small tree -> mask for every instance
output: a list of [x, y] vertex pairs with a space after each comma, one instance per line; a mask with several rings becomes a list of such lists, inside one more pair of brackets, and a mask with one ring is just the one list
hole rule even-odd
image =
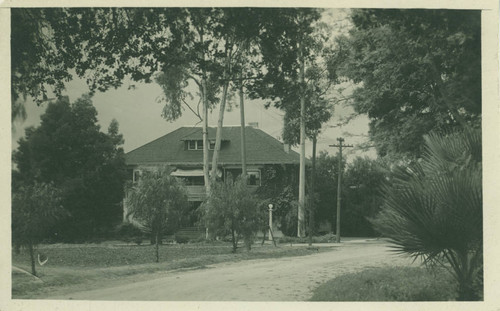
[[239, 177], [234, 181], [230, 176], [223, 182], [216, 182], [212, 186], [210, 199], [202, 204], [203, 220], [206, 224], [210, 232], [217, 236], [225, 236], [230, 234], [233, 248], [232, 251], [236, 253], [238, 241], [242, 236], [246, 246], [250, 250], [254, 235], [262, 227], [259, 223], [262, 218], [259, 214], [259, 203], [255, 195], [252, 194], [248, 188], [245, 180]]
[[173, 171], [169, 167], [165, 167], [158, 170], [152, 171], [145, 171], [136, 185], [132, 187], [127, 198], [127, 203], [130, 208], [132, 218], [140, 223], [141, 228], [146, 232], [151, 234], [154, 240], [155, 246], [156, 262], [159, 262], [159, 246], [163, 234], [167, 228], [173, 229], [178, 225], [181, 212], [183, 207], [187, 206], [187, 195], [186, 190], [182, 182], [169, 174]]
[[41, 183], [36, 183], [32, 185], [26, 185], [18, 187], [12, 195], [12, 242], [16, 248], [25, 247], [29, 250], [31, 262], [32, 274], [36, 276], [35, 259], [34, 249], [46, 236], [50, 228], [58, 221], [67, 215], [67, 211], [61, 206], [61, 199], [59, 190], [51, 184]]
[[426, 151], [422, 160], [410, 168], [404, 168], [394, 177], [392, 186], [387, 186], [384, 191], [385, 205], [383, 211], [374, 222], [377, 229], [390, 238], [399, 252], [407, 253], [415, 257], [422, 257], [426, 263], [440, 264], [449, 269], [458, 282], [458, 300], [478, 300], [483, 289], [475, 287], [475, 282], [481, 282], [483, 267], [482, 193], [481, 146], [481, 131], [468, 129], [461, 132], [446, 136], [432, 134], [425, 138]]

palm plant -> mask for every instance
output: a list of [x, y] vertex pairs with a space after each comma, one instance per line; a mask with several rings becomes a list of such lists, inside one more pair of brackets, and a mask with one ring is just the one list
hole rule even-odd
[[416, 258], [423, 258], [426, 264], [440, 264], [447, 268], [458, 282], [458, 300], [477, 300], [481, 295], [482, 288], [478, 288], [476, 282], [482, 279], [483, 262], [482, 214], [481, 132], [475, 129], [467, 129], [447, 135], [431, 134], [425, 138], [425, 150], [423, 158], [411, 167], [399, 168], [394, 172], [393, 183], [383, 188], [385, 204], [381, 212], [373, 222], [377, 230], [390, 238], [396, 251], [409, 254]]

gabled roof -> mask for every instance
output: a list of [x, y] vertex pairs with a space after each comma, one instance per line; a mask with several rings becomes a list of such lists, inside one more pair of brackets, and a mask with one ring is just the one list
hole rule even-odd
[[[142, 146], [127, 153], [125, 157], [127, 165], [154, 164], [183, 165], [201, 165], [203, 160], [203, 150], [186, 150], [184, 140], [194, 139], [201, 139], [202, 131], [201, 127], [182, 127]], [[259, 129], [247, 126], [245, 133], [247, 155], [246, 153], [247, 164], [251, 165], [274, 164], [299, 164], [299, 154], [292, 150], [287, 153], [284, 150], [283, 144], [276, 139]], [[221, 148], [219, 160], [219, 165], [226, 165], [241, 164], [241, 135], [239, 126], [233, 127], [223, 127], [222, 136], [225, 141]], [[211, 161], [213, 151], [209, 151], [209, 158]], [[215, 128], [210, 128], [209, 133], [214, 133]]]

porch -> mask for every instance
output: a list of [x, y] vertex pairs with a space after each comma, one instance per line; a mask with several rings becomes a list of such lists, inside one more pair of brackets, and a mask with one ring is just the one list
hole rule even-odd
[[189, 203], [190, 202], [200, 202], [205, 200], [206, 196], [205, 186], [201, 185], [190, 185], [186, 186], [188, 198]]

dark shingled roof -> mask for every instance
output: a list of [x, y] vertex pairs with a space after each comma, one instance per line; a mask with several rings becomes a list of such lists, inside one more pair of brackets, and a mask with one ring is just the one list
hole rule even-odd
[[[185, 136], [180, 139], [184, 141], [189, 140], [201, 140], [203, 139], [202, 135], [202, 131], [197, 128], [189, 128], [193, 131], [189, 131]], [[209, 128], [207, 129], [208, 135], [208, 139], [211, 140], [215, 140], [216, 138], [216, 128]], [[227, 140], [224, 136], [224, 131], [223, 131], [221, 139], [222, 141]]]
[[[203, 150], [186, 150], [184, 141], [190, 139], [201, 139], [202, 129], [198, 127], [182, 127], [140, 147], [127, 153], [125, 157], [127, 165], [152, 164], [187, 165], [201, 165], [203, 160]], [[286, 153], [281, 142], [259, 129], [246, 126], [246, 132], [247, 164], [299, 164], [299, 154], [292, 150]], [[241, 164], [241, 135], [239, 126], [233, 127], [223, 127], [222, 137], [225, 141], [222, 145], [219, 160], [219, 165], [224, 165]], [[215, 128], [209, 128], [209, 134], [215, 132]], [[211, 160], [213, 151], [209, 151], [209, 159]]]

